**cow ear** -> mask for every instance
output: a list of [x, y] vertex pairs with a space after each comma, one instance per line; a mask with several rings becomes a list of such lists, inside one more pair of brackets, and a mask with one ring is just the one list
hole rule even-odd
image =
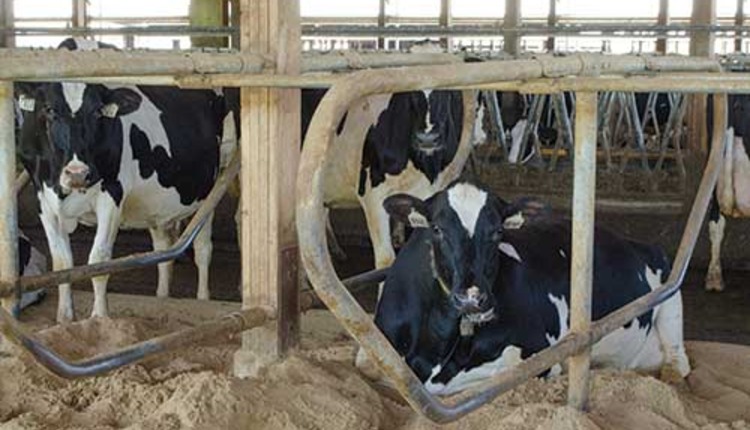
[[106, 98], [106, 103], [102, 110], [102, 114], [107, 117], [113, 118], [117, 115], [126, 115], [135, 111], [139, 108], [143, 98], [133, 90], [126, 88], [119, 88], [109, 92], [108, 96]]
[[14, 96], [18, 103], [18, 107], [23, 111], [30, 112], [34, 112], [35, 109], [36, 97], [38, 93], [39, 84], [33, 83], [18, 82], [14, 84]]
[[429, 216], [425, 202], [413, 196], [405, 194], [397, 194], [386, 199], [383, 204], [388, 214], [396, 220], [404, 223], [413, 228], [428, 228], [430, 224]]

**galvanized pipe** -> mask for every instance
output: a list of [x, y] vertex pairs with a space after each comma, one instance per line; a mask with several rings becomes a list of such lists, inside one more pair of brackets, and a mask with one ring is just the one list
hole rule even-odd
[[[17, 203], [15, 182], [16, 178], [15, 129], [15, 114], [13, 104], [13, 84], [9, 82], [0, 82], [0, 247], [2, 254], [0, 261], [0, 281], [14, 286], [18, 275], [18, 252]], [[6, 310], [12, 310], [20, 293], [17, 288], [12, 288], [2, 300], [2, 307]]]
[[30, 181], [30, 176], [25, 169], [16, 177], [14, 184], [14, 189], [16, 194], [20, 193]]
[[[593, 343], [594, 339], [591, 333], [570, 336], [551, 349], [539, 353], [536, 357], [546, 357], [544, 362], [533, 358], [501, 375], [505, 382], [495, 379], [490, 387], [476, 395], [450, 406], [445, 405], [427, 392], [422, 384], [370, 318], [343, 286], [335, 273], [326, 244], [323, 200], [324, 160], [337, 125], [352, 102], [363, 97], [378, 93], [490, 83], [505, 80], [518, 80], [545, 77], [554, 78], [569, 75], [587, 75], [597, 73], [628, 73], [654, 69], [679, 70], [718, 70], [718, 63], [706, 60], [663, 58], [658, 60], [635, 57], [607, 57], [578, 56], [551, 60], [542, 59], [511, 61], [500, 69], [489, 63], [460, 64], [437, 67], [416, 67], [400, 70], [372, 70], [351, 74], [332, 87], [321, 102], [311, 122], [303, 148], [297, 184], [297, 223], [302, 257], [311, 283], [321, 299], [385, 374], [413, 408], [432, 420], [441, 423], [452, 421], [478, 408], [504, 391], [541, 372], [570, 355]], [[693, 236], [684, 240], [676, 271], [684, 270], [693, 247], [686, 248], [685, 243], [694, 244], [699, 226], [691, 224], [685, 233]], [[701, 199], [696, 201], [691, 222], [700, 224], [708, 204]], [[716, 181], [715, 164], [708, 167], [713, 174], [705, 176], [701, 188], [710, 192]], [[648, 309], [643, 307], [631, 308], [626, 320], [620, 325]], [[671, 287], [678, 288], [680, 282], [674, 282]], [[673, 291], [658, 299], [666, 299]], [[716, 133], [723, 133], [718, 127]]]
[[194, 239], [209, 216], [224, 195], [229, 185], [238, 174], [240, 166], [239, 157], [235, 157], [216, 181], [214, 187], [193, 216], [176, 243], [166, 250], [141, 253], [94, 264], [32, 276], [17, 278], [16, 282], [5, 282], [0, 284], [0, 297], [8, 296], [16, 291], [16, 287], [20, 287], [22, 291], [26, 291], [38, 288], [55, 286], [64, 283], [70, 283], [91, 278], [99, 275], [115, 273], [152, 265], [175, 259], [185, 252]]
[[[570, 298], [571, 302], [570, 325], [571, 333], [581, 334], [589, 331], [591, 322], [592, 290], [593, 277], [596, 173], [597, 111], [598, 94], [594, 92], [576, 93], [575, 142], [574, 146], [575, 154], [572, 211], [572, 246], [570, 283], [571, 287]], [[569, 370], [568, 405], [581, 410], [587, 408], [590, 378], [590, 348], [585, 348], [582, 352], [568, 358]]]

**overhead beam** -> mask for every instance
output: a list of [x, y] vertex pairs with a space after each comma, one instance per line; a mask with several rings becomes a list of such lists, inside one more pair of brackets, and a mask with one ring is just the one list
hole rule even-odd
[[[295, 202], [295, 185], [300, 146], [300, 89], [241, 88], [241, 239], [243, 308], [265, 306], [275, 310], [278, 316], [275, 330], [256, 329], [243, 333], [241, 349], [234, 356], [234, 372], [239, 377], [256, 376], [261, 369], [284, 355], [297, 344], [299, 333], [298, 247], [294, 222]], [[299, 0], [242, 0], [240, 4], [240, 42], [242, 51], [261, 53], [275, 60], [276, 68], [268, 73], [291, 75], [299, 75], [301, 52]]]
[[[665, 26], [669, 24], [669, 0], [660, 0], [659, 5], [659, 11], [657, 21], [657, 26]], [[656, 53], [664, 55], [667, 51], [667, 42], [668, 38], [664, 35], [659, 37], [656, 42]]]
[[506, 0], [505, 5], [505, 14], [503, 24], [504, 47], [504, 51], [511, 55], [516, 56], [520, 54], [521, 48], [521, 34], [516, 30], [520, 29], [521, 23], [521, 0]]

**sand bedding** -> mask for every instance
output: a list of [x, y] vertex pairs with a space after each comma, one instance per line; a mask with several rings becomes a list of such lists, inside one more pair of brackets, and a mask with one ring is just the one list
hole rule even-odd
[[[271, 366], [258, 379], [240, 380], [231, 376], [232, 355], [238, 346], [237, 339], [217, 339], [213, 344], [185, 349], [121, 369], [105, 376], [72, 381], [61, 380], [39, 368], [30, 358], [4, 341], [0, 346], [0, 429], [347, 429], [388, 429], [417, 430], [439, 428], [372, 384], [353, 367], [354, 345], [327, 311], [313, 311], [303, 315], [303, 350], [286, 360]], [[565, 406], [567, 378], [533, 380], [504, 395], [468, 417], [444, 428], [499, 429], [703, 429], [750, 429], [750, 347], [715, 343], [690, 342], [687, 349], [695, 370], [682, 385], [670, 385], [646, 375], [601, 369], [594, 373], [590, 412], [583, 414]], [[169, 301], [121, 296], [111, 298], [111, 306], [118, 318], [87, 320], [62, 327], [52, 326], [54, 299], [24, 317], [26, 322], [39, 329], [39, 337], [68, 358], [82, 358], [186, 326], [226, 312], [235, 305]], [[77, 303], [82, 302], [81, 315], [85, 315], [87, 296], [77, 296]]]

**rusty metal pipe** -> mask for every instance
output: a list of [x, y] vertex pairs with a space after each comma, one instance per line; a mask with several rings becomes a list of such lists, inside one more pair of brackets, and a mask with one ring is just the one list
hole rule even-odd
[[175, 259], [185, 252], [223, 196], [232, 180], [237, 176], [240, 166], [239, 157], [235, 157], [219, 177], [211, 191], [194, 215], [175, 244], [167, 250], [142, 253], [132, 255], [94, 264], [32, 276], [18, 278], [15, 284], [0, 284], [0, 297], [7, 296], [15, 292], [16, 285], [24, 291], [38, 288], [55, 286], [64, 283], [70, 283], [91, 278], [99, 275], [115, 273], [152, 265]]
[[[341, 283], [334, 270], [326, 244], [323, 199], [324, 161], [337, 124], [353, 101], [377, 93], [466, 85], [473, 86], [507, 80], [519, 80], [605, 73], [627, 73], [651, 70], [666, 70], [719, 71], [718, 63], [704, 59], [645, 58], [578, 56], [552, 60], [543, 59], [510, 61], [501, 68], [485, 63], [479, 63], [358, 72], [348, 76], [333, 86], [323, 99], [311, 122], [303, 149], [297, 183], [297, 226], [302, 257], [309, 278], [318, 295], [377, 365], [381, 368], [412, 407], [431, 420], [441, 423], [455, 420], [478, 408], [506, 390], [541, 372], [574, 353], [592, 344], [594, 330], [605, 325], [594, 325], [592, 331], [568, 337], [554, 347], [539, 353], [535, 357], [504, 373], [482, 392], [454, 405], [445, 405], [429, 393], [385, 337]], [[684, 269], [691, 254], [698, 230], [707, 205], [699, 194], [678, 256], [675, 274]], [[716, 158], [712, 157], [701, 187], [701, 192], [710, 192], [716, 181]], [[627, 321], [648, 309], [640, 305], [630, 310]], [[665, 300], [672, 292], [655, 298]], [[677, 289], [679, 282], [668, 284]], [[651, 293], [647, 301], [656, 297]]]

